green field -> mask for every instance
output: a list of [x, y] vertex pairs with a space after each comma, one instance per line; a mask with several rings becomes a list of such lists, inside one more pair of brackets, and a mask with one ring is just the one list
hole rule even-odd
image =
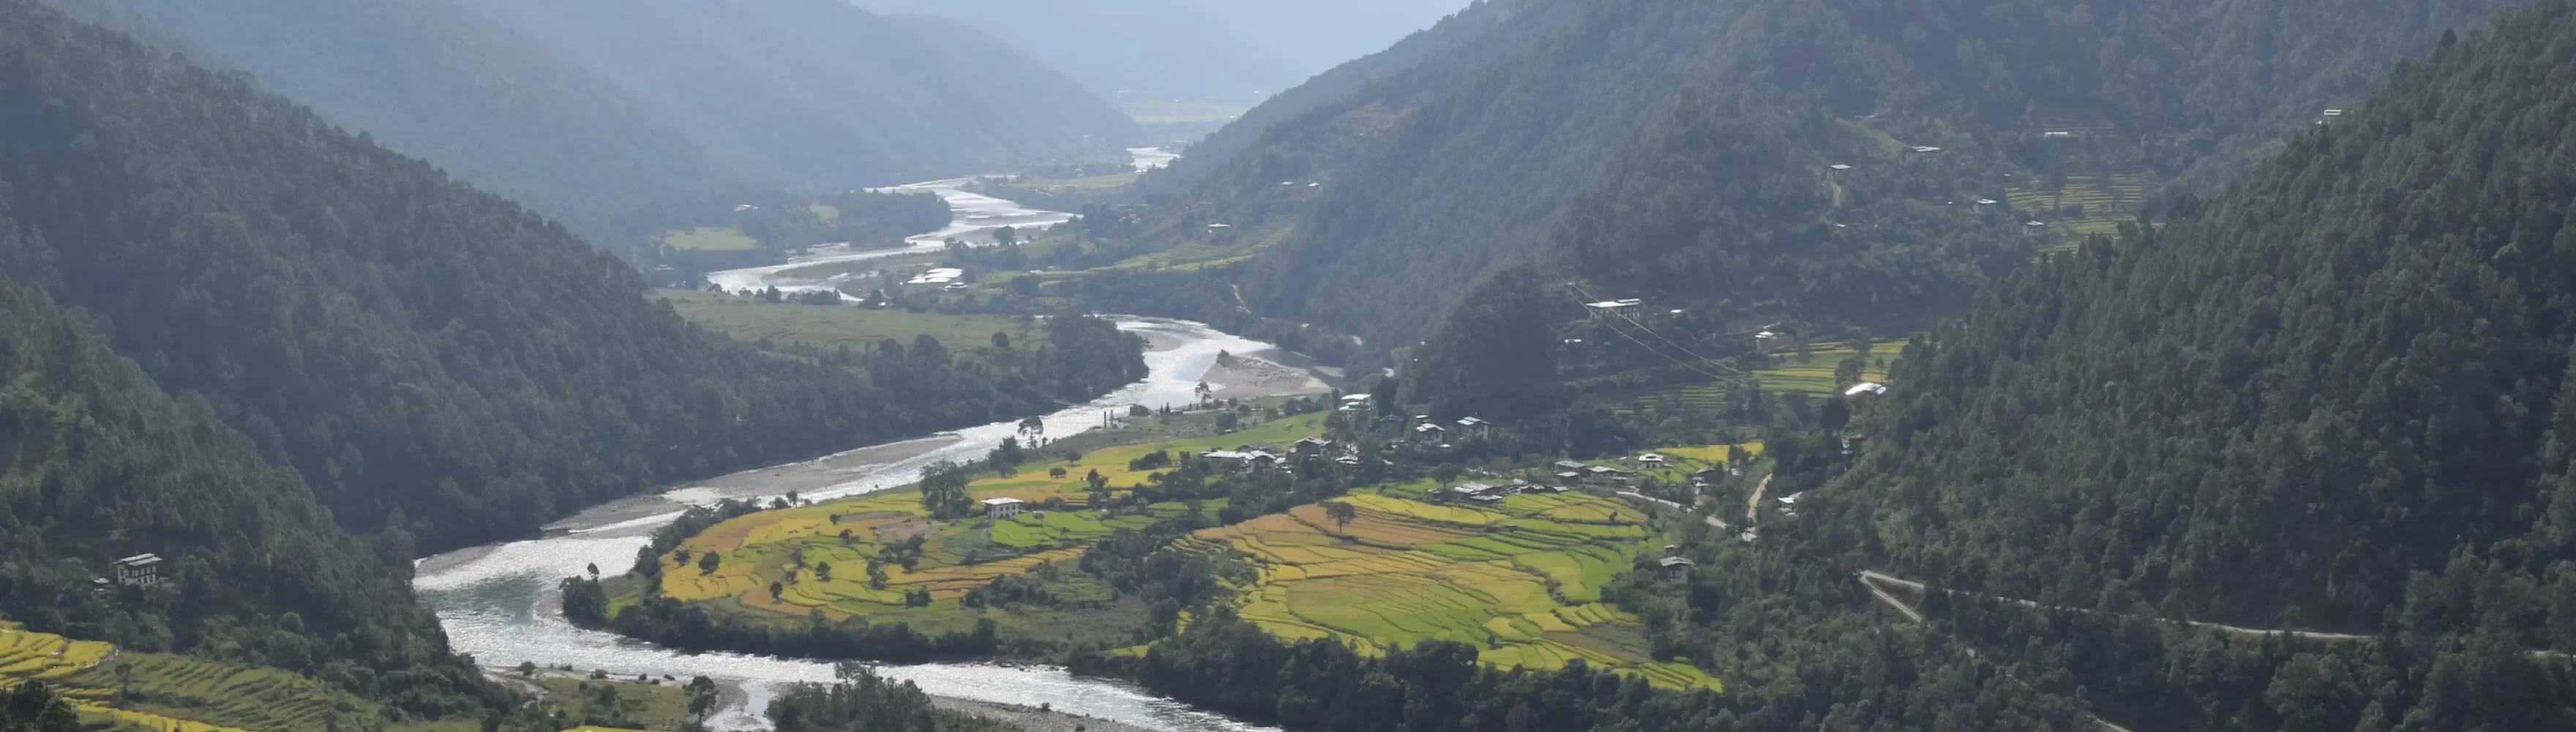
[[1226, 547], [1252, 558], [1261, 569], [1260, 580], [1245, 590], [1239, 614], [1282, 638], [1331, 638], [1373, 654], [1427, 640], [1455, 641], [1479, 647], [1482, 660], [1498, 666], [1556, 670], [1572, 660], [1640, 676], [1668, 688], [1719, 688], [1716, 680], [1690, 665], [1651, 659], [1637, 617], [1601, 602], [1601, 591], [1661, 536], [1646, 525], [1645, 514], [1621, 502], [1585, 493], [1523, 493], [1491, 505], [1455, 505], [1421, 500], [1438, 485], [1418, 483], [1359, 491], [1341, 499], [1357, 508], [1357, 519], [1343, 527], [1315, 505], [1201, 532], [1193, 539]]
[[603, 732], [626, 732], [630, 730], [676, 730], [693, 720], [688, 713], [688, 693], [682, 686], [685, 682], [638, 683], [633, 681], [590, 680], [564, 677], [539, 677], [533, 682], [546, 690], [548, 701], [562, 711], [568, 720], [617, 719], [643, 725], [633, 728], [586, 726], [573, 729]]
[[[1845, 342], [1812, 345], [1808, 358], [1800, 359], [1795, 352], [1779, 354], [1779, 362], [1774, 367], [1754, 371], [1764, 389], [1776, 393], [1804, 393], [1822, 395], [1840, 394], [1840, 386], [1836, 383], [1835, 372], [1839, 363], [1857, 354]], [[1876, 362], [1883, 360], [1893, 362], [1904, 345], [1904, 341], [1873, 341], [1870, 362], [1863, 367], [1862, 381], [1883, 382], [1887, 379], [1886, 368]]]
[[909, 344], [917, 335], [930, 335], [954, 351], [989, 345], [995, 332], [1008, 335], [1015, 347], [1032, 347], [1046, 342], [1046, 333], [1038, 323], [1004, 315], [947, 315], [896, 310], [763, 302], [753, 298], [687, 290], [662, 290], [656, 295], [670, 301], [684, 319], [748, 342], [766, 338], [777, 343], [801, 344], [829, 350], [844, 346], [860, 351], [888, 338]]
[[0, 624], [0, 688], [11, 688], [29, 681], [44, 681], [73, 704], [86, 721], [111, 729], [169, 732], [228, 732], [232, 730], [319, 730], [331, 727], [334, 715], [347, 722], [373, 721], [381, 713], [375, 704], [332, 689], [319, 682], [281, 670], [243, 666], [172, 655], [122, 651], [109, 644], [74, 640]]
[[[1753, 371], [1763, 389], [1774, 394], [1799, 393], [1820, 396], [1840, 395], [1843, 386], [1836, 383], [1835, 372], [1839, 363], [1855, 354], [1846, 342], [1831, 342], [1811, 345], [1809, 356], [1802, 360], [1793, 351], [1777, 354], [1773, 366]], [[1727, 384], [1702, 383], [1656, 387], [1614, 398], [1613, 410], [1632, 415], [1660, 408], [1685, 407], [1704, 413], [1715, 413], [1725, 408], [1731, 387]], [[1883, 383], [1888, 380], [1887, 367], [1880, 362], [1894, 362], [1906, 343], [1901, 340], [1874, 340], [1871, 356], [1863, 371], [1862, 380]]]
[[[1174, 544], [1183, 551], [1231, 553], [1254, 561], [1261, 576], [1238, 597], [1242, 616], [1285, 638], [1333, 637], [1372, 653], [1436, 638], [1471, 643], [1496, 665], [1555, 669], [1576, 658], [1674, 688], [1717, 688], [1717, 682], [1691, 666], [1650, 659], [1637, 617], [1602, 603], [1601, 591], [1662, 538], [1639, 509], [1617, 500], [1583, 493], [1526, 493], [1493, 505], [1433, 503], [1423, 497], [1440, 486], [1418, 481], [1360, 490], [1342, 499], [1358, 508], [1358, 518], [1344, 528], [1314, 504], [1199, 533]], [[1183, 503], [1156, 504], [1146, 513], [1107, 517], [1086, 507], [1084, 475], [1096, 469], [1114, 485], [1134, 485], [1147, 479], [1128, 462], [1157, 450], [1181, 453], [1258, 444], [1281, 445], [1322, 430], [1320, 414], [1264, 422], [1235, 433], [1099, 448], [1072, 462], [1024, 464], [1015, 475], [985, 474], [969, 486], [972, 498], [1010, 497], [1062, 506], [1009, 519], [930, 520], [911, 489], [752, 514], [713, 526], [664, 556], [659, 591], [668, 597], [762, 620], [866, 618], [870, 623], [900, 622], [930, 633], [969, 628], [979, 619], [993, 619], [1007, 635], [1077, 643], [1126, 636], [1140, 626], [1141, 610], [1070, 567], [1089, 543], [1118, 529], [1135, 529], [1190, 510]], [[1047, 589], [1070, 602], [1010, 610], [964, 607], [959, 598], [1000, 576], [1048, 576]], [[867, 578], [867, 561], [916, 536], [923, 540], [915, 567], [886, 566], [882, 587]], [[1676, 470], [1724, 458], [1730, 447], [1675, 450]], [[715, 572], [702, 572], [688, 557], [722, 556]], [[917, 589], [929, 593], [928, 607], [906, 607], [904, 597]], [[1204, 516], [1222, 510], [1222, 500], [1198, 506]]]
[[662, 243], [676, 250], [691, 251], [745, 251], [759, 248], [756, 240], [731, 227], [702, 227], [683, 232], [670, 232], [663, 235]]

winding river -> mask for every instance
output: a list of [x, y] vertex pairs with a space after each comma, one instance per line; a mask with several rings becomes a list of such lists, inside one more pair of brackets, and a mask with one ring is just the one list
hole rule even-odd
[[[594, 564], [612, 574], [628, 567], [652, 530], [670, 522], [684, 508], [730, 497], [767, 497], [797, 491], [804, 497], [823, 499], [886, 489], [914, 481], [925, 464], [942, 459], [974, 460], [1018, 431], [1016, 422], [1002, 422], [717, 478], [656, 494], [607, 503], [550, 526], [542, 538], [476, 547], [422, 559], [414, 586], [437, 614], [456, 649], [488, 668], [503, 669], [525, 662], [626, 675], [710, 676], [744, 692], [710, 721], [718, 729], [762, 729], [761, 712], [783, 684], [831, 681], [834, 669], [828, 663], [741, 654], [685, 654], [612, 634], [579, 629], [561, 620], [555, 582]], [[1036, 706], [1170, 732], [1239, 732], [1258, 729], [1112, 680], [1080, 678], [1054, 667], [969, 663], [880, 666], [886, 676], [912, 681], [933, 695]], [[1118, 326], [1148, 339], [1150, 376], [1113, 393], [1045, 417], [1047, 435], [1060, 436], [1095, 428], [1131, 404], [1187, 403], [1220, 352], [1254, 353], [1273, 347], [1182, 321], [1129, 318]], [[960, 180], [919, 184], [944, 196], [969, 196], [954, 230], [1033, 219], [1018, 205], [953, 189]], [[755, 283], [778, 270], [762, 268], [723, 274]]]

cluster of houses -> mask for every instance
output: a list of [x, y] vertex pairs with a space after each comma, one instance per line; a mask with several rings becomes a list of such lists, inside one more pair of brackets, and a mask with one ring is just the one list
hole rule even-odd
[[964, 272], [961, 268], [940, 267], [930, 269], [904, 282], [909, 286], [933, 287], [945, 290], [965, 290], [970, 286], [963, 282]]
[[1510, 496], [1525, 493], [1564, 493], [1571, 489], [1566, 485], [1537, 485], [1520, 482], [1499, 485], [1479, 482], [1470, 482], [1433, 492], [1431, 497], [1435, 500], [1499, 504]]
[[1317, 437], [1307, 437], [1292, 443], [1283, 455], [1268, 445], [1245, 445], [1234, 449], [1212, 450], [1199, 455], [1200, 459], [1225, 464], [1240, 472], [1250, 473], [1274, 470], [1293, 470], [1293, 465], [1310, 458], [1326, 457], [1343, 466], [1357, 466], [1361, 460], [1353, 446]]

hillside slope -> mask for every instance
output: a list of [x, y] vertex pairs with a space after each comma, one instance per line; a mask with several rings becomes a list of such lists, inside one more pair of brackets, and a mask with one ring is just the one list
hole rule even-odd
[[[265, 464], [248, 440], [222, 425], [202, 401], [181, 402], [164, 394], [131, 361], [115, 356], [82, 318], [62, 311], [40, 294], [0, 281], [0, 456], [0, 599], [0, 618], [141, 650], [185, 651], [325, 676], [351, 691], [394, 702], [412, 713], [442, 716], [476, 707], [477, 672], [448, 651], [437, 622], [409, 594], [409, 540], [396, 535], [364, 543], [338, 528], [294, 473]], [[172, 589], [92, 588], [112, 558], [147, 552], [163, 555]], [[0, 213], [0, 242], [28, 236]]]
[[[2563, 660], [2524, 652], [2576, 650], [2576, 327], [2576, 195], [2576, 145], [2564, 124], [2576, 111], [2576, 4], [2553, 0], [2495, 22], [2496, 31], [2401, 68], [2384, 91], [2207, 201], [2182, 204], [2161, 228], [2042, 267], [1984, 299], [1968, 318], [1908, 350], [1887, 397], [1861, 425], [1870, 439], [1858, 465], [1801, 503], [1798, 521], [1862, 562], [1944, 586], [2108, 613], [2357, 633], [2372, 650], [2183, 682], [2233, 701], [2165, 707], [2179, 724], [2261, 729], [2545, 729], [2570, 723]], [[2153, 687], [2157, 669], [2077, 650], [2093, 688]]]
[[1277, 91], [1304, 78], [1298, 68], [1196, 0], [1118, 0], [1111, 2], [1066, 3], [1053, 0], [991, 0], [966, 4], [939, 0], [858, 0], [855, 4], [877, 12], [930, 15], [949, 18], [980, 29], [1075, 79], [1101, 97], [1130, 94], [1197, 99], [1249, 99], [1258, 91]]
[[[1239, 275], [1252, 305], [1280, 317], [1316, 321], [1398, 343], [1428, 331], [1422, 320], [1375, 317], [1382, 312], [1441, 312], [1474, 278], [1562, 239], [1568, 211], [1588, 194], [1633, 177], [1615, 161], [1651, 164], [1678, 153], [1656, 131], [1698, 108], [1831, 116], [1867, 131], [1892, 165], [1900, 146], [1936, 145], [1969, 160], [1934, 196], [1981, 190], [1996, 197], [2022, 177], [2117, 170], [2157, 181], [2190, 180], [2239, 164], [2265, 140], [2308, 125], [2319, 109], [2359, 92], [2387, 62], [2426, 47], [2442, 30], [2473, 22], [2497, 4], [2362, 0], [2284, 8], [2190, 0], [2137, 3], [1952, 3], [1596, 0], [1572, 3], [1485, 2], [1385, 53], [1310, 82], [1320, 93], [1290, 93], [1202, 145], [1151, 189], [1205, 220], [1294, 231]], [[2088, 133], [2080, 155], [2049, 149], [2039, 140], [2057, 119]], [[1799, 171], [1820, 179], [1824, 160]]]
[[173, 391], [200, 395], [276, 462], [295, 468], [347, 527], [413, 529], [430, 549], [513, 535], [563, 512], [651, 485], [1047, 409], [1135, 378], [1134, 345], [1104, 322], [1066, 321], [1052, 353], [1007, 354], [966, 369], [936, 341], [883, 345], [863, 353], [766, 353], [686, 324], [666, 306], [650, 302], [633, 270], [519, 207], [453, 182], [426, 164], [380, 149], [235, 76], [187, 66], [113, 33], [71, 22], [32, 0], [0, 0], [0, 99], [45, 100], [0, 106], [0, 201], [29, 234], [0, 248], [0, 272], [104, 318], [112, 344]]
[[684, 0], [521, 2], [514, 0], [456, 0], [617, 85], [722, 158], [761, 176], [837, 188], [892, 184], [1055, 161], [1118, 159], [1117, 147], [1134, 134], [1133, 122], [1071, 80], [1005, 44], [955, 29], [924, 34], [917, 24], [894, 21], [835, 0]]
[[631, 95], [508, 30], [445, 0], [256, 0], [223, 4], [172, 0], [58, 0], [57, 7], [212, 64], [244, 70], [263, 85], [399, 152], [432, 161], [460, 179], [530, 206], [612, 250], [622, 250], [668, 223], [661, 218], [674, 208], [695, 207], [753, 182], [744, 172], [718, 160]]

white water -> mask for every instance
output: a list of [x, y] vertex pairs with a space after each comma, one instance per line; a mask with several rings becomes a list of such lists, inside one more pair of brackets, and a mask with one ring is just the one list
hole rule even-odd
[[[1020, 234], [1033, 234], [1073, 219], [1073, 214], [1029, 208], [1015, 202], [963, 190], [975, 178], [965, 177], [916, 183], [874, 190], [885, 192], [927, 192], [940, 196], [954, 211], [951, 223], [940, 230], [907, 238], [905, 247], [870, 250], [853, 250], [848, 242], [815, 246], [810, 253], [783, 264], [718, 272], [707, 275], [709, 282], [732, 292], [776, 288], [791, 294], [819, 290], [835, 291], [845, 276], [821, 279], [798, 277], [784, 273], [816, 265], [863, 261], [906, 255], [938, 252], [952, 238], [971, 243], [989, 243], [999, 228], [1010, 227]], [[1166, 166], [1180, 156], [1160, 148], [1130, 148], [1132, 164], [1139, 171]]]
[[[902, 451], [916, 454], [858, 466], [828, 457], [705, 481], [660, 493], [663, 508], [639, 516], [612, 503], [548, 527], [560, 535], [472, 548], [424, 559], [414, 586], [439, 617], [456, 650], [473, 655], [484, 668], [509, 668], [523, 662], [624, 675], [706, 676], [740, 685], [750, 698], [719, 712], [711, 722], [718, 729], [761, 729], [762, 712], [783, 684], [832, 681], [833, 669], [828, 663], [732, 653], [686, 654], [607, 633], [579, 629], [561, 620], [556, 582], [593, 564], [615, 574], [629, 567], [651, 530], [675, 520], [682, 505], [706, 505], [778, 478], [824, 480], [824, 488], [801, 491], [801, 497], [823, 499], [883, 490], [917, 480], [921, 468], [934, 460], [975, 460], [1018, 431], [1017, 422], [1000, 422], [909, 442], [936, 448]], [[1076, 677], [1058, 667], [955, 663], [878, 667], [888, 677], [912, 681], [933, 695], [1051, 708], [1168, 732], [1245, 732], [1256, 728], [1109, 680]], [[1123, 414], [1127, 405], [1187, 404], [1220, 352], [1254, 353], [1273, 347], [1184, 321], [1124, 318], [1118, 327], [1147, 337], [1149, 377], [1096, 400], [1046, 416], [1046, 434], [1059, 437], [1099, 427], [1105, 413]], [[781, 282], [783, 270], [824, 262], [861, 260], [919, 251], [926, 236], [932, 249], [947, 236], [1070, 218], [959, 190], [966, 178], [902, 186], [941, 194], [960, 214], [949, 230], [915, 238], [916, 247], [828, 256], [785, 265], [717, 273], [709, 278], [731, 290], [828, 284]]]
[[[546, 666], [569, 664], [581, 671], [604, 670], [613, 675], [704, 676], [739, 682], [751, 692], [751, 704], [724, 710], [715, 721], [723, 729], [757, 729], [759, 712], [781, 684], [831, 680], [830, 664], [741, 654], [685, 654], [610, 634], [578, 629], [560, 619], [555, 582], [595, 564], [611, 574], [627, 568], [647, 539], [640, 531], [666, 524], [679, 514], [670, 512], [642, 518], [571, 520], [569, 534], [469, 549], [424, 560], [415, 587], [440, 618], [454, 646], [488, 668], [508, 668], [524, 661]], [[880, 668], [889, 677], [913, 681], [932, 694], [1032, 706], [1047, 704], [1058, 710], [1174, 732], [1241, 731], [1251, 727], [1111, 681], [1075, 677], [1056, 667], [982, 664], [928, 664]], [[1157, 348], [1146, 354], [1151, 376], [1105, 397], [1045, 417], [1048, 435], [1062, 436], [1098, 427], [1104, 412], [1136, 404], [1186, 404], [1220, 351], [1257, 352], [1271, 346], [1184, 322], [1132, 318], [1119, 327], [1145, 335]], [[939, 459], [976, 459], [1018, 430], [1015, 421], [958, 430], [955, 441], [920, 454], [850, 472], [842, 482], [801, 495], [821, 499], [881, 490], [917, 480], [921, 466]], [[750, 480], [803, 471], [824, 470], [824, 459], [690, 485], [661, 494], [676, 504], [703, 505]]]

